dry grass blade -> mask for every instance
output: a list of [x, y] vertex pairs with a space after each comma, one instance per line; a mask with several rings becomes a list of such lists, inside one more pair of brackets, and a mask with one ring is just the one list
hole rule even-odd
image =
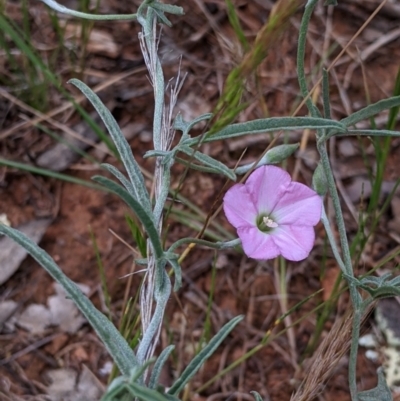
[[[311, 360], [307, 362], [307, 366], [303, 367], [307, 370], [306, 376], [296, 392], [291, 397], [290, 401], [311, 401], [320, 395], [326, 383], [329, 379], [340, 360], [349, 350], [351, 341], [353, 316], [353, 310], [336, 321], [331, 329], [318, 348]], [[366, 319], [374, 308], [375, 303], [371, 303], [365, 311], [363, 316], [360, 322], [364, 323]]]
[[[3, 140], [12, 135], [25, 128], [36, 125], [53, 117], [74, 107], [74, 103], [67, 101], [60, 106], [50, 111], [46, 114], [41, 114], [36, 117], [31, 119], [27, 121], [20, 122], [7, 129], [0, 132], [0, 140]], [[139, 67], [132, 70], [115, 75], [101, 83], [96, 86], [93, 90], [96, 93], [134, 74], [137, 74], [145, 71], [145, 67]], [[74, 102], [78, 104], [86, 100], [86, 97], [83, 95], [78, 95], [74, 97]]]

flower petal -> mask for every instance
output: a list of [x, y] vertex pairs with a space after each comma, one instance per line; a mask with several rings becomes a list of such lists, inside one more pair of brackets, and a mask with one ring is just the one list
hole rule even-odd
[[245, 184], [248, 191], [251, 196], [259, 214], [268, 214], [272, 212], [278, 202], [284, 194], [291, 183], [291, 176], [284, 170], [275, 166], [266, 165], [258, 168], [249, 176]]
[[313, 226], [317, 224], [321, 218], [322, 208], [322, 199], [317, 193], [308, 187], [298, 182], [292, 182], [287, 188], [285, 193], [281, 197], [276, 205], [272, 215], [275, 221], [280, 225]]
[[315, 236], [314, 228], [310, 226], [303, 226], [283, 225], [274, 230], [273, 240], [283, 257], [292, 261], [299, 261], [304, 259], [308, 256], [312, 249], [314, 244]]
[[256, 226], [257, 211], [249, 193], [245, 185], [243, 184], [236, 184], [229, 189], [225, 195], [223, 201], [223, 206], [225, 214], [229, 222], [236, 228], [247, 226]]
[[238, 235], [242, 242], [242, 246], [245, 253], [248, 257], [255, 259], [261, 260], [265, 260], [272, 259], [280, 255], [280, 250], [275, 244], [272, 235], [261, 232], [257, 227], [242, 227], [237, 230]]

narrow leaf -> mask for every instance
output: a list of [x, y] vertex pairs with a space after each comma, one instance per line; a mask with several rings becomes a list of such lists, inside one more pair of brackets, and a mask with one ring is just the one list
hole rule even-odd
[[[103, 397], [101, 401], [105, 401], [130, 400], [136, 397], [142, 401], [179, 401], [175, 398], [171, 398], [168, 394], [163, 394], [156, 390], [148, 388], [135, 382], [127, 383], [125, 378], [121, 378], [121, 380], [112, 384], [105, 395]], [[127, 397], [129, 394], [129, 398]]]
[[109, 172], [116, 178], [120, 181], [120, 182], [131, 195], [134, 196], [135, 192], [133, 187], [131, 183], [117, 168], [112, 165], [107, 163], [105, 163], [101, 164], [101, 168], [102, 167]]
[[193, 376], [194, 376], [204, 363], [213, 353], [216, 349], [228, 335], [233, 329], [243, 318], [242, 316], [238, 316], [226, 324], [211, 340], [203, 350], [198, 353], [193, 359], [182, 373], [178, 380], [174, 383], [170, 389], [169, 388], [168, 394], [174, 395], [178, 395]]
[[218, 174], [221, 172], [215, 170], [215, 169], [194, 163], [187, 160], [183, 159], [179, 157], [175, 157], [175, 161], [185, 166], [194, 170], [203, 172], [207, 173]]
[[359, 392], [357, 395], [359, 401], [391, 401], [393, 400], [392, 396], [391, 391], [386, 382], [384, 374], [382, 368], [378, 368], [378, 384], [375, 388], [365, 391]]
[[99, 176], [94, 176], [93, 180], [103, 185], [122, 199], [135, 213], [144, 227], [148, 236], [153, 247], [154, 252], [157, 259], [161, 259], [163, 256], [163, 251], [158, 233], [154, 225], [153, 221], [151, 217], [138, 201], [127, 192], [123, 187], [111, 180], [105, 177]]
[[382, 100], [381, 100], [362, 109], [339, 121], [347, 127], [351, 126], [363, 120], [369, 119], [371, 117], [385, 110], [390, 109], [394, 107], [400, 106], [400, 96], [397, 96]]
[[200, 122], [205, 120], [209, 120], [213, 117], [211, 113], [208, 113], [201, 115], [189, 122], [184, 121], [180, 113], [175, 117], [174, 124], [173, 123], [174, 129], [182, 131], [183, 135], [182, 139], [187, 139], [184, 137], [187, 137], [190, 131], [194, 126]]
[[342, 132], [346, 132], [346, 126], [342, 123], [327, 119], [322, 118], [304, 117], [272, 117], [274, 118], [261, 119], [230, 125], [212, 135], [205, 134], [205, 136], [193, 138], [182, 141], [183, 145], [192, 146], [200, 142], [202, 143], [225, 139], [237, 137], [242, 135], [253, 134], [282, 130], [309, 129], [333, 129]]
[[236, 176], [231, 169], [230, 169], [222, 163], [215, 159], [211, 157], [193, 149], [188, 146], [183, 145], [179, 146], [179, 150], [189, 156], [194, 158], [206, 166], [207, 166], [224, 175], [230, 179], [236, 182]]
[[60, 12], [64, 14], [73, 16], [84, 19], [95, 20], [131, 20], [136, 18], [138, 16], [135, 14], [119, 14], [121, 15], [116, 14], [100, 15], [90, 14], [69, 9], [53, 0], [40, 0], [43, 2], [55, 11]]
[[250, 49], [250, 47], [240, 23], [239, 18], [236, 11], [233, 3], [232, 0], [225, 0], [225, 1], [227, 8], [227, 12], [229, 21], [235, 33], [243, 48], [246, 52]]
[[158, 384], [158, 383], [162, 368], [163, 368], [169, 356], [174, 349], [174, 345], [170, 345], [167, 347], [162, 351], [154, 365], [150, 378], [148, 386], [151, 389], [155, 389]]
[[176, 292], [179, 290], [182, 285], [182, 275], [181, 268], [176, 258], [168, 258], [167, 260], [173, 269], [175, 277], [174, 290]]
[[137, 199], [149, 215], [152, 216], [151, 209], [151, 203], [140, 168], [133, 156], [130, 146], [120, 129], [116, 121], [109, 110], [105, 106], [97, 95], [86, 85], [82, 82], [76, 79], [72, 79], [68, 82], [75, 86], [84, 94], [94, 107], [104, 123], [115, 144], [132, 184], [134, 194], [130, 194]]
[[151, 8], [172, 14], [177, 15], [184, 15], [184, 11], [182, 7], [177, 6], [168, 4], [164, 4], [157, 1], [150, 4]]
[[55, 172], [47, 169], [41, 168], [24, 163], [8, 160], [4, 159], [0, 157], [0, 166], [7, 166], [11, 168], [14, 168], [19, 170], [50, 177], [59, 180], [76, 184], [103, 191], [106, 189], [90, 181], [85, 180], [81, 179], [61, 173]]

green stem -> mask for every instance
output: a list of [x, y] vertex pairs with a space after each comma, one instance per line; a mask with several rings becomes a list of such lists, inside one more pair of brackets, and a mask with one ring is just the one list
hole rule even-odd
[[[354, 278], [350, 251], [344, 222], [343, 214], [341, 209], [339, 196], [336, 187], [326, 147], [326, 142], [322, 140], [318, 142], [317, 148], [320, 154], [322, 164], [326, 177], [330, 194], [332, 198], [340, 240], [344, 262], [344, 272]], [[357, 393], [356, 370], [359, 333], [362, 310], [360, 296], [357, 289], [352, 282], [348, 282], [350, 295], [354, 311], [354, 317], [351, 338], [351, 343], [349, 363], [349, 386], [352, 401], [358, 401]]]
[[342, 259], [339, 251], [336, 244], [335, 238], [333, 233], [328, 219], [326, 213], [324, 205], [323, 207], [321, 218], [321, 220], [323, 224], [329, 240], [334, 256], [337, 261], [342, 272], [346, 273], [347, 271], [346, 267]]
[[[326, 147], [326, 140], [322, 139], [317, 141], [317, 147], [328, 184], [329, 191], [332, 198], [343, 256], [343, 261], [340, 256], [327, 218], [324, 211], [322, 219], [336, 259], [343, 272], [349, 276], [354, 277], [352, 266], [351, 256], [339, 197], [329, 159]], [[306, 38], [308, 27], [313, 10], [318, 0], [308, 0], [305, 9], [301, 23], [299, 34], [299, 40], [297, 60], [298, 78], [301, 93], [305, 100], [307, 106], [312, 117], [320, 117], [320, 112], [309, 97], [309, 93], [306, 80], [304, 66]], [[356, 371], [359, 332], [362, 309], [360, 295], [356, 287], [349, 281], [349, 287], [350, 295], [354, 310], [354, 315], [349, 366], [349, 384], [352, 401], [357, 401], [357, 394]], [[323, 130], [317, 130], [317, 135], [319, 139], [327, 133]], [[324, 104], [326, 109], [329, 102], [327, 94], [324, 94]], [[325, 89], [328, 86], [325, 78]]]
[[305, 51], [307, 34], [309, 22], [314, 9], [318, 1], [319, 0], [309, 0], [306, 4], [299, 31], [298, 49], [297, 56], [297, 68], [298, 80], [300, 88], [301, 93], [305, 100], [306, 105], [310, 113], [314, 117], [320, 117], [320, 113], [316, 106], [315, 106], [310, 98], [310, 94], [307, 87], [307, 83], [305, 73], [304, 63], [305, 57]]
[[351, 276], [354, 276], [353, 272], [350, 252], [345, 226], [343, 215], [340, 204], [340, 201], [330, 164], [325, 141], [319, 141], [317, 146], [321, 159], [321, 161], [328, 184], [329, 192], [332, 198], [340, 240], [344, 262], [345, 273]]
[[349, 283], [349, 289], [350, 293], [353, 303], [354, 312], [352, 328], [351, 343], [350, 351], [348, 372], [350, 393], [352, 401], [358, 401], [357, 392], [357, 380], [356, 373], [357, 361], [358, 347], [360, 327], [363, 310], [360, 301], [360, 297], [356, 287], [352, 284]]

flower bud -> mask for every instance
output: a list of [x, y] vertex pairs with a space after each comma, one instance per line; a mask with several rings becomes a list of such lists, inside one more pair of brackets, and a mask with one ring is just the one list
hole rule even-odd
[[283, 161], [289, 157], [298, 149], [299, 145], [298, 143], [296, 144], [287, 144], [275, 146], [275, 147], [271, 149], [265, 154], [266, 162], [265, 164], [277, 164]]
[[315, 191], [318, 195], [323, 196], [327, 193], [328, 189], [328, 186], [326, 176], [321, 163], [319, 163], [315, 171], [314, 172], [312, 180], [312, 186]]
[[[266, 153], [254, 168], [257, 168], [261, 166], [266, 165], [277, 164], [283, 161], [293, 154], [298, 148], [300, 144], [289, 144], [279, 145], [274, 147], [268, 151]], [[246, 165], [236, 168], [235, 173], [239, 175], [247, 173], [253, 166], [254, 162]]]

